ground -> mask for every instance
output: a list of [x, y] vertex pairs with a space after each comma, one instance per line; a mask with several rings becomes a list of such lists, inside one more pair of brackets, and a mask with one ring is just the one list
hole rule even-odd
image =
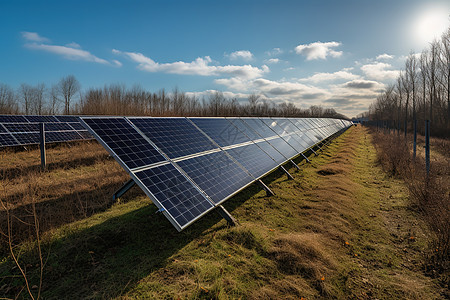
[[[429, 231], [417, 213], [408, 208], [408, 192], [404, 183], [385, 174], [376, 161], [376, 153], [367, 128], [352, 127], [316, 156], [310, 156], [311, 163], [296, 160], [302, 169], [288, 168], [295, 180], [288, 180], [281, 171], [275, 171], [262, 180], [277, 194], [270, 197], [257, 185], [253, 185], [226, 202], [224, 206], [239, 222], [241, 226], [231, 227], [213, 211], [179, 234], [141, 191], [136, 187], [117, 203], [111, 204], [110, 196], [128, 177], [97, 143], [56, 147], [48, 150], [50, 167], [46, 172], [39, 172], [38, 149], [14, 153], [10, 151], [2, 152], [2, 196], [11, 203], [10, 212], [25, 217], [25, 212], [35, 205], [42, 224], [42, 251], [45, 263], [42, 278], [42, 297], [46, 299], [101, 298], [240, 299], [330, 299], [440, 299], [444, 293], [435, 282], [423, 273], [424, 252], [428, 251]], [[39, 261], [36, 244], [26, 240], [34, 232], [17, 225], [14, 229], [22, 241], [15, 250], [30, 282], [31, 292], [37, 295], [39, 287]], [[3, 240], [4, 258], [0, 263], [0, 295], [28, 297], [19, 270], [9, 258]], [[5, 210], [0, 215], [5, 220]]]

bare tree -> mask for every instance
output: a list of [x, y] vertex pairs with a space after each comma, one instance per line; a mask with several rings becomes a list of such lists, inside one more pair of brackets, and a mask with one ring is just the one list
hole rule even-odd
[[30, 114], [31, 109], [31, 105], [33, 96], [33, 88], [31, 85], [24, 83], [22, 83], [19, 88], [19, 91], [20, 99], [22, 103], [25, 114]]
[[7, 85], [6, 84], [0, 83], [0, 113], [3, 114], [10, 114], [17, 113], [18, 109], [18, 107], [15, 100], [15, 95], [14, 90]]
[[64, 101], [64, 114], [70, 114], [70, 109], [73, 98], [76, 94], [76, 93], [80, 91], [80, 85], [78, 81], [75, 77], [74, 75], [70, 75], [66, 77], [63, 77], [60, 81], [58, 85], [59, 91]]

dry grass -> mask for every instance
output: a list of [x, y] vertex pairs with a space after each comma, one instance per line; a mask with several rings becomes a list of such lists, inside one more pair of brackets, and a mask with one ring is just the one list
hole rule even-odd
[[[419, 152], [417, 157], [414, 161], [411, 154], [411, 145], [401, 138], [395, 135], [388, 135], [380, 133], [374, 134], [376, 147], [378, 148], [378, 160], [391, 175], [400, 177], [406, 181], [411, 196], [410, 207], [420, 212], [432, 230], [434, 237], [427, 254], [428, 260], [427, 271], [435, 276], [441, 277], [443, 284], [448, 286], [449, 266], [450, 224], [450, 159], [449, 152], [444, 152], [449, 148], [450, 142], [440, 139], [434, 139], [430, 142], [431, 147], [436, 146], [431, 163], [431, 170], [428, 176], [426, 172], [423, 150], [419, 147]], [[422, 139], [418, 138], [418, 144], [422, 145]]]
[[[274, 172], [263, 179], [277, 195], [269, 198], [258, 186], [253, 185], [226, 202], [225, 206], [243, 225], [231, 228], [214, 213], [207, 215], [181, 233], [176, 232], [163, 216], [155, 214], [156, 207], [138, 191], [126, 194], [128, 201], [109, 206], [111, 194], [127, 177], [115, 163], [96, 145], [85, 145], [91, 149], [85, 152], [82, 144], [64, 157], [60, 161], [71, 161], [77, 154], [91, 157], [93, 163], [71, 168], [55, 168], [48, 172], [11, 176], [7, 178], [15, 192], [8, 190], [9, 195], [19, 193], [24, 190], [29, 177], [36, 177], [34, 198], [42, 205], [41, 216], [49, 224], [44, 235], [43, 251], [50, 253], [44, 276], [42, 296], [47, 299], [75, 298], [166, 299], [333, 299], [388, 299], [409, 298], [438, 299], [440, 291], [421, 271], [422, 252], [427, 244], [427, 232], [420, 220], [407, 207], [406, 188], [399, 180], [388, 178], [376, 164], [376, 157], [370, 136], [365, 129], [358, 127], [349, 130], [336, 140], [309, 164], [299, 161], [302, 170], [289, 169], [295, 180], [289, 180], [279, 171]], [[16, 278], [18, 272], [6, 257], [0, 265], [0, 293], [15, 298], [23, 286], [23, 282]], [[37, 279], [35, 243], [22, 243], [22, 258], [33, 286]], [[82, 195], [83, 210], [76, 208], [77, 193]], [[47, 216], [48, 212], [58, 215], [62, 222]], [[21, 207], [17, 199], [13, 203], [14, 211]], [[73, 190], [60, 189], [66, 182]], [[409, 239], [411, 234], [416, 237], [413, 243]]]

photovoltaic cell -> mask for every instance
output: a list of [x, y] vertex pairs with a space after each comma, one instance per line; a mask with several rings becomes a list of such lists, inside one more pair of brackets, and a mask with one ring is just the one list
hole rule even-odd
[[171, 158], [175, 158], [214, 149], [217, 147], [212, 142], [197, 129], [194, 125], [184, 118], [130, 118], [129, 120], [165, 153]]
[[77, 140], [81, 140], [83, 138], [75, 131], [62, 131], [60, 132], [46, 132], [45, 135], [46, 142], [50, 143], [53, 142], [59, 142], [71, 140], [73, 141]]
[[287, 158], [288, 157], [285, 158], [279, 151], [275, 149], [272, 145], [265, 141], [264, 141], [257, 143], [257, 145], [272, 158], [279, 164], [281, 164], [285, 162]]
[[283, 139], [279, 137], [278, 138], [272, 139], [271, 138], [268, 142], [276, 149], [280, 152], [288, 159], [292, 158], [298, 154], [297, 150], [296, 150]]
[[182, 228], [202, 214], [213, 208], [213, 205], [171, 164], [167, 164], [135, 173], [138, 178], [160, 204], [176, 221], [179, 225]]
[[39, 124], [35, 123], [3, 123], [4, 126], [9, 132], [14, 133], [34, 132], [39, 132]]
[[79, 123], [69, 122], [71, 123], [66, 123], [74, 129], [77, 130], [85, 130], [84, 126]]
[[[60, 122], [61, 123], [45, 123], [44, 126], [45, 131], [73, 131], [74, 129], [68, 123], [64, 123]], [[81, 124], [78, 125], [82, 126]], [[85, 129], [83, 128], [82, 128], [83, 130]]]
[[242, 132], [252, 140], [254, 141], [263, 138], [258, 134], [246, 124], [243, 120], [235, 118], [228, 118], [229, 121], [233, 123], [234, 127], [235, 126]]
[[18, 142], [14, 139], [12, 135], [8, 133], [1, 133], [0, 136], [0, 147], [14, 146], [18, 144]]
[[256, 178], [260, 177], [269, 171], [277, 167], [277, 163], [255, 144], [252, 144], [244, 146], [230, 149], [225, 151], [229, 154], [237, 161], [246, 169]]
[[194, 123], [221, 147], [243, 143], [250, 141], [250, 139], [242, 133], [239, 129], [226, 119], [222, 118], [189, 118]]
[[25, 123], [29, 122], [27, 120], [24, 116], [20, 115], [0, 115], [0, 123]]
[[104, 118], [101, 117], [97, 118], [81, 118], [92, 130], [120, 159], [124, 163], [131, 169], [156, 163], [166, 160], [140, 133], [138, 133], [124, 118]]
[[51, 122], [58, 122], [58, 121], [54, 116], [50, 116], [34, 115], [28, 115], [24, 117], [30, 122], [36, 122], [40, 123]]
[[2, 124], [0, 124], [0, 133], [8, 133], [8, 132]]
[[14, 136], [18, 141], [19, 143], [19, 145], [38, 144], [39, 142], [40, 134], [35, 132], [30, 132], [32, 133], [15, 133]]
[[248, 118], [243, 118], [244, 122], [251, 128], [258, 133], [261, 137], [266, 138], [274, 136], [277, 136], [277, 133], [276, 133], [270, 128], [261, 120], [260, 119]]
[[63, 122], [79, 122], [79, 116], [61, 115], [63, 116], [55, 116], [58, 121]]
[[188, 159], [176, 162], [200, 188], [217, 204], [221, 202], [241, 188], [252, 182], [253, 178], [249, 176], [246, 172], [235, 163], [223, 152], [216, 152]]
[[86, 130], [82, 130], [84, 131], [77, 131], [78, 134], [84, 139], [91, 139], [94, 137]]

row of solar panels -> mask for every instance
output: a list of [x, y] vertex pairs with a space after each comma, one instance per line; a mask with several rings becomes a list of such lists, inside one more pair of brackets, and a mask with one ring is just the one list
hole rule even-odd
[[345, 120], [304, 118], [300, 119], [274, 118], [154, 118], [132, 117], [81, 117], [82, 121], [93, 135], [129, 173], [132, 178], [179, 231], [184, 229], [193, 222], [253, 182], [308, 149], [334, 134], [349, 127], [352, 123]]
[[38, 144], [40, 139], [39, 126], [40, 123], [44, 123], [45, 135], [45, 139], [46, 143], [59, 142], [63, 142], [92, 139], [93, 137], [81, 124], [78, 117], [74, 116], [47, 116], [25, 115], [0, 115], [0, 148], [2, 147], [21, 146], [33, 144]]

